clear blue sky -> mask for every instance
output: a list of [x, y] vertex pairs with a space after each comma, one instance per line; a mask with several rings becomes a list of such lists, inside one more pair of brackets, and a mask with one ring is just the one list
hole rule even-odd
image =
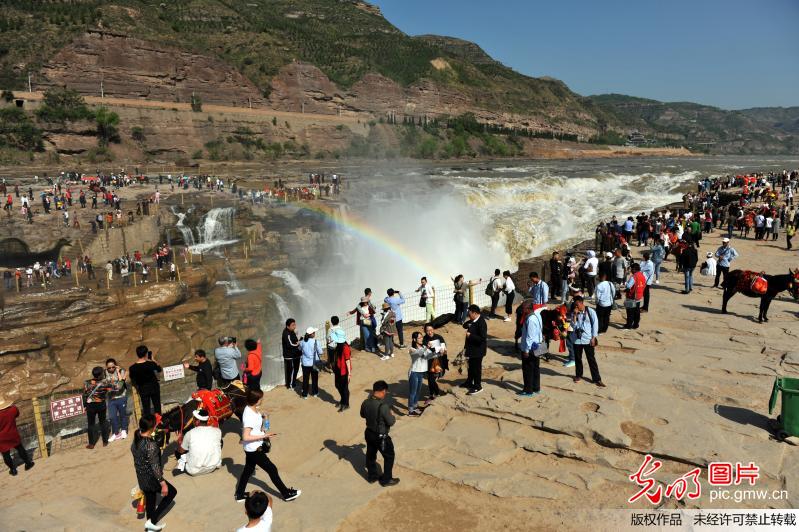
[[584, 95], [615, 92], [667, 101], [692, 101], [732, 109], [768, 106], [799, 106], [799, 0], [494, 0], [374, 0], [388, 20], [407, 34], [416, 35], [429, 33], [463, 38], [477, 43], [493, 57], [521, 73], [534, 76], [550, 76], [563, 80], [573, 90]]

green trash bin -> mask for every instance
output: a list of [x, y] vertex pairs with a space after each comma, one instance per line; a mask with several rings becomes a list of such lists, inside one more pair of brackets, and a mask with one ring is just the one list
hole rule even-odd
[[775, 410], [778, 394], [778, 392], [782, 392], [781, 414], [778, 418], [779, 427], [778, 436], [782, 438], [789, 436], [799, 436], [799, 378], [776, 377], [774, 383], [769, 404], [769, 415]]

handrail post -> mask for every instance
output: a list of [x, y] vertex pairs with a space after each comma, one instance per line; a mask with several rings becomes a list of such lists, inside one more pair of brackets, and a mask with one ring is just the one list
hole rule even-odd
[[31, 398], [33, 409], [34, 417], [37, 433], [38, 442], [42, 458], [47, 458], [48, 454], [43, 424], [41, 417], [41, 410], [38, 397]]

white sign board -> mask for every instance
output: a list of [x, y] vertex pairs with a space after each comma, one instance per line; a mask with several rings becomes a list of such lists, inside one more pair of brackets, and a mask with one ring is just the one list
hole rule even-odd
[[184, 371], [184, 367], [181, 363], [180, 365], [169, 366], [163, 368], [164, 381], [168, 381], [180, 379], [184, 378], [185, 374]]

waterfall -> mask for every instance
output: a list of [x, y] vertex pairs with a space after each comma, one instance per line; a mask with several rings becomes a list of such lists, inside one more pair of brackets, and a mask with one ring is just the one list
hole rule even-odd
[[291, 316], [291, 312], [286, 302], [280, 295], [276, 293], [272, 293], [271, 295], [277, 307], [280, 317], [281, 324], [283, 323]]
[[298, 298], [301, 308], [306, 312], [314, 307], [314, 301], [312, 295], [304, 288], [299, 280], [294, 273], [286, 270], [278, 270], [273, 272], [270, 274], [274, 277], [280, 278], [289, 289], [294, 297]]
[[213, 248], [234, 243], [238, 240], [233, 238], [233, 223], [234, 207], [212, 208], [203, 218], [201, 223], [198, 227], [199, 243], [191, 246], [191, 251], [195, 253], [199, 252], [203, 252]]
[[173, 212], [179, 218], [176, 226], [181, 233], [184, 241], [184, 245], [191, 246], [195, 245], [195, 241], [193, 233], [190, 227], [185, 226], [184, 223], [187, 213]]
[[232, 270], [229, 265], [229, 261], [225, 260], [225, 269], [229, 277], [229, 281], [217, 281], [217, 284], [222, 284], [226, 285], [226, 295], [234, 295], [246, 292], [247, 290], [241, 286]]

